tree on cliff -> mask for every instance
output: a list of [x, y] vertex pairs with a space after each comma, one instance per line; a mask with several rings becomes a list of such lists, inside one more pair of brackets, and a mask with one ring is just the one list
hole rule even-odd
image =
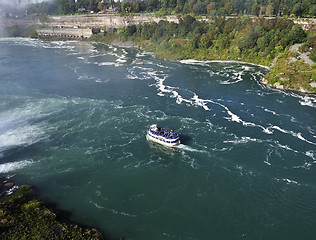
[[63, 14], [66, 14], [75, 13], [76, 9], [76, 5], [75, 0], [59, 0], [58, 9], [59, 7], [59, 12]]
[[[200, 15], [201, 14], [206, 14], [212, 16], [220, 16], [236, 14], [250, 14], [258, 16], [286, 16], [293, 14], [298, 17], [305, 16], [316, 16], [316, 5], [315, 0], [272, 0], [268, 1], [258, 0], [156, 0], [136, 1], [129, 0], [125, 2], [129, 8], [128, 12], [136, 13], [144, 11], [151, 12], [157, 11], [170, 12], [174, 11], [177, 13], [187, 14], [191, 13]], [[58, 13], [65, 14], [75, 13], [80, 8], [84, 8], [91, 11], [98, 11], [98, 5], [102, 0], [56, 0], [54, 1], [47, 1], [40, 3], [31, 5], [28, 9], [32, 9], [29, 13], [44, 14]], [[118, 2], [114, 4], [119, 7], [122, 2]], [[55, 11], [51, 9], [55, 6]]]
[[289, 39], [291, 42], [292, 43], [300, 43], [304, 41], [305, 39], [306, 41], [306, 36], [307, 36], [306, 32], [297, 24], [295, 24], [292, 28], [290, 32], [289, 33]]

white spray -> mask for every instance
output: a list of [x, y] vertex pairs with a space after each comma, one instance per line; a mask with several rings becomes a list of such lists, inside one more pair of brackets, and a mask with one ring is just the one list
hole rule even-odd
[[39, 3], [47, 1], [56, 1], [54, 0], [0, 0], [0, 37], [6, 37], [7, 35], [5, 30], [6, 28], [6, 20], [8, 19], [17, 17], [17, 15], [23, 15], [25, 11], [29, 4]]

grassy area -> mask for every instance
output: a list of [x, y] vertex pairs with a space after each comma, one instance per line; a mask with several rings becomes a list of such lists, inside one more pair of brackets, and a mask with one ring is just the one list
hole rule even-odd
[[316, 65], [315, 61], [316, 49], [316, 32], [309, 32], [306, 41], [299, 47], [298, 51], [301, 53], [309, 52], [309, 57], [315, 64], [310, 65], [303, 61], [300, 57], [296, 51], [286, 51], [280, 54], [276, 57], [269, 73], [265, 77], [269, 85], [273, 86], [277, 86], [280, 88], [297, 91], [313, 93], [316, 93], [316, 88], [312, 88], [311, 83], [316, 83]]
[[271, 68], [271, 70], [265, 77], [269, 85], [273, 86], [277, 86], [280, 88], [297, 91], [305, 92], [316, 93], [316, 89], [311, 87], [309, 83], [316, 82], [316, 63], [312, 66], [308, 65], [302, 60], [298, 59], [295, 52], [288, 51], [277, 57], [275, 62]]

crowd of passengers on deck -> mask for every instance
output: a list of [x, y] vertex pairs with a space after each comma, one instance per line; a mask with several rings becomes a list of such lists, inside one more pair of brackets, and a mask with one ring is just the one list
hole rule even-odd
[[174, 132], [173, 133], [171, 129], [171, 131], [158, 127], [158, 131], [154, 131], [150, 129], [151, 132], [156, 135], [164, 137], [168, 139], [174, 139], [178, 138], [178, 134]]

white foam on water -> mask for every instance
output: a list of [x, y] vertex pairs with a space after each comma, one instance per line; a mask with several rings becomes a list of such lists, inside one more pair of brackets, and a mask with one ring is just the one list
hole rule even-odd
[[134, 218], [138, 216], [133, 214], [132, 214], [121, 211], [116, 210], [112, 209], [105, 209], [107, 210], [113, 213], [113, 214], [120, 215], [128, 217], [133, 217]]
[[[45, 136], [45, 132], [42, 127], [38, 124], [33, 124], [29, 123], [30, 120], [45, 116], [45, 113], [40, 113], [38, 106], [32, 104], [25, 106], [25, 108], [19, 108], [5, 112], [0, 114], [0, 152], [13, 147], [23, 145], [29, 145], [37, 142], [41, 140]], [[35, 108], [32, 110], [32, 106]]]
[[268, 161], [266, 160], [263, 162], [269, 166], [271, 166], [271, 163]]
[[223, 143], [227, 143], [240, 144], [244, 144], [250, 142], [255, 142], [262, 143], [263, 141], [259, 139], [247, 137], [246, 136], [242, 136], [241, 138], [236, 137], [236, 139], [232, 140], [227, 140], [223, 141]]
[[16, 186], [14, 186], [8, 190], [6, 191], [6, 195], [11, 195], [15, 190], [19, 188], [19, 187], [15, 185]]
[[[250, 127], [258, 127], [262, 129], [264, 133], [269, 134], [273, 134], [273, 129], [275, 129], [286, 134], [290, 134], [290, 135], [315, 146], [316, 144], [315, 142], [310, 141], [303, 137], [301, 133], [296, 133], [292, 131], [282, 129], [278, 126], [273, 126], [265, 127], [259, 124], [251, 122], [245, 121], [238, 116], [234, 113], [225, 105], [215, 101], [208, 99], [200, 99], [197, 94], [194, 93], [194, 97], [186, 101], [187, 102], [193, 105], [203, 107], [204, 110], [208, 111], [211, 109], [206, 105], [209, 103], [218, 105], [225, 109], [227, 114], [231, 117], [226, 118], [227, 120], [235, 122], [240, 123], [245, 126]], [[301, 99], [301, 105], [306, 105], [311, 107], [315, 107], [316, 98], [312, 96], [302, 96], [294, 93], [290, 93], [290, 95], [295, 97]], [[203, 62], [199, 61], [191, 60], [183, 60], [182, 63], [189, 64], [197, 64], [202, 65], [210, 61]], [[263, 109], [267, 112], [269, 112], [275, 115], [279, 115], [275, 112], [267, 109]], [[242, 78], [241, 76], [243, 72], [235, 73], [238, 78]], [[178, 93], [177, 98], [182, 100], [176, 103], [181, 103], [183, 100], [180, 95]], [[160, 90], [162, 91], [167, 88], [160, 86]], [[246, 70], [251, 69], [245, 65], [244, 69]], [[161, 80], [159, 85], [163, 85], [164, 80]], [[291, 118], [291, 121], [296, 121], [295, 119]], [[227, 62], [225, 61], [219, 61], [222, 62]]]
[[81, 75], [78, 77], [78, 80], [91, 80], [96, 79], [94, 77], [90, 77], [85, 74]]
[[157, 66], [161, 68], [170, 69], [170, 68], [171, 67], [167, 66], [160, 64], [157, 63]]
[[314, 160], [316, 160], [315, 152], [314, 152], [310, 150], [311, 151], [307, 151], [306, 150], [305, 155], [313, 159]]
[[[48, 126], [41, 119], [46, 118], [63, 110], [64, 100], [47, 99], [43, 100], [34, 99], [28, 98], [20, 99], [20, 104], [16, 107], [8, 111], [0, 112], [0, 153], [8, 149], [18, 146], [28, 146], [44, 139], [48, 136], [46, 132]], [[8, 99], [6, 101], [10, 102], [12, 100]]]
[[115, 62], [95, 62], [91, 63], [99, 66], [115, 66], [119, 65]]
[[101, 80], [100, 78], [96, 78], [95, 81], [95, 82], [100, 83], [105, 83], [109, 82], [109, 79], [107, 79]]
[[300, 184], [296, 181], [292, 180], [286, 178], [282, 179], [282, 180], [290, 184]]
[[117, 55], [118, 59], [117, 58], [116, 62], [123, 63], [127, 62], [127, 58], [126, 60], [127, 56], [127, 52], [123, 49], [121, 50], [123, 50], [123, 54], [121, 55]]
[[303, 106], [307, 106], [315, 108], [316, 106], [316, 98], [311, 96], [302, 96], [304, 97], [299, 97], [302, 99], [298, 102]]
[[[100, 209], [104, 209], [104, 207], [99, 205], [100, 204], [98, 204], [94, 202], [93, 202], [90, 198], [89, 203], [93, 205], [97, 208]], [[100, 196], [101, 194], [98, 190], [99, 194]]]
[[176, 148], [186, 151], [193, 152], [208, 153], [207, 151], [203, 150], [196, 149], [184, 144], [181, 144], [176, 147]]
[[243, 81], [242, 75], [245, 73], [242, 71], [238, 72], [232, 72], [233, 76], [230, 76], [228, 73], [223, 75], [228, 78], [230, 79], [223, 81], [219, 81], [219, 83], [224, 85], [235, 84], [240, 82]]
[[103, 54], [97, 53], [99, 54], [92, 54], [94, 55], [89, 54], [88, 57], [90, 58], [94, 58], [103, 57], [108, 55], [110, 54], [102, 53]]
[[[180, 104], [184, 102], [190, 105], [201, 107], [206, 111], [211, 111], [211, 110], [208, 106], [208, 104], [214, 104], [219, 106], [223, 108], [229, 116], [224, 119], [228, 119], [227, 120], [243, 124], [244, 126], [251, 127], [258, 127], [262, 129], [264, 133], [268, 134], [272, 134], [273, 133], [270, 129], [255, 123], [249, 122], [242, 120], [239, 116], [235, 114], [226, 106], [225, 105], [213, 100], [209, 99], [202, 99], [195, 93], [191, 91], [186, 89], [186, 92], [188, 92], [192, 94], [194, 96], [189, 99], [182, 97], [177, 90], [179, 89], [178, 87], [174, 87], [165, 85], [164, 83], [167, 78], [168, 75], [164, 74], [159, 74], [158, 71], [152, 71], [147, 73], [156, 81], [156, 87], [158, 88], [158, 92], [157, 95], [161, 96], [165, 96], [165, 94], [171, 93], [173, 93], [169, 96], [176, 99], [176, 103]], [[187, 60], [190, 61], [192, 60]]]
[[153, 56], [155, 55], [151, 52], [141, 51], [142, 52], [138, 52], [136, 55], [137, 59], [139, 57], [151, 56]]
[[0, 151], [6, 149], [13, 147], [13, 146], [26, 145], [32, 144], [40, 140], [40, 135], [41, 137], [44, 133], [39, 127], [30, 125], [25, 126], [19, 127], [15, 129], [11, 129], [7, 131], [0, 133]]
[[[180, 62], [185, 64], [200, 65], [204, 65], [210, 63], [237, 63], [251, 65], [255, 66], [259, 66], [267, 69], [270, 70], [270, 68], [268, 66], [257, 64], [245, 62], [240, 61], [226, 60], [216, 60], [204, 61], [200, 61], [192, 59], [187, 59], [185, 60], [180, 60]], [[245, 69], [246, 71], [246, 68]]]
[[109, 48], [114, 51], [114, 52], [118, 50], [115, 46], [111, 45], [108, 45]]
[[264, 111], [270, 113], [271, 113], [276, 116], [281, 116], [279, 114], [272, 110], [270, 110], [266, 108], [264, 108]]
[[40, 41], [35, 39], [27, 38], [23, 38], [19, 37], [17, 38], [0, 38], [3, 41], [7, 41], [16, 45], [24, 46], [39, 47], [45, 47], [49, 46], [49, 44], [43, 41]]
[[304, 138], [301, 133], [297, 133], [290, 130], [286, 130], [278, 126], [274, 126], [276, 125], [269, 127], [269, 129], [274, 129], [286, 134], [288, 134], [301, 140], [310, 144], [315, 145], [316, 145], [316, 143], [315, 143]]
[[127, 62], [127, 60], [123, 58], [120, 58], [115, 61], [119, 63], [123, 63]]
[[[152, 69], [146, 72], [148, 69], [137, 66], [134, 67], [145, 71], [144, 74], [146, 73], [149, 77], [155, 80], [157, 89], [158, 90], [157, 95], [160, 96], [167, 96], [175, 99], [176, 104], [185, 104], [197, 107], [201, 107], [206, 111], [212, 111], [211, 104], [219, 106], [224, 109], [228, 116], [223, 118], [229, 121], [235, 122], [247, 127], [251, 127], [260, 128], [266, 134], [273, 134], [277, 130], [285, 134], [288, 134], [300, 140], [308, 143], [316, 146], [316, 144], [302, 136], [302, 133], [296, 133], [292, 131], [283, 129], [278, 126], [270, 126], [272, 125], [266, 127], [260, 124], [249, 121], [243, 119], [227, 107], [225, 104], [221, 103], [222, 100], [202, 99], [195, 93], [190, 90], [172, 86], [169, 86], [165, 84], [168, 74], [166, 74], [162, 71], [156, 71]], [[242, 81], [242, 76], [244, 72], [252, 69], [248, 66], [240, 66], [243, 70], [238, 72], [234, 72], [234, 68], [225, 67], [229, 70], [227, 71], [233, 72], [234, 82]], [[291, 94], [291, 96], [297, 97], [303, 101], [308, 103], [308, 106], [311, 106], [310, 102], [316, 100], [312, 97], [306, 96], [303, 97], [299, 95], [295, 94]], [[210, 62], [204, 62], [192, 60], [182, 60], [181, 63], [197, 65], [204, 65]], [[272, 114], [276, 116], [282, 116], [275, 111], [262, 107], [264, 111]], [[209, 73], [214, 74], [223, 75], [228, 74], [223, 71], [214, 73], [211, 69]], [[185, 97], [181, 95], [182, 90], [188, 93], [189, 97]], [[288, 115], [284, 115], [291, 118], [291, 121], [296, 121], [296, 119]], [[240, 141], [251, 141], [251, 139], [244, 138]], [[295, 152], [296, 150], [291, 149], [287, 149]], [[219, 61], [221, 62], [228, 63], [225, 61]], [[282, 148], [286, 149], [286, 145]]]
[[287, 145], [283, 145], [279, 143], [277, 143], [277, 146], [280, 148], [290, 151], [297, 153], [298, 153], [300, 152], [291, 148]]
[[1, 164], [0, 165], [0, 173], [8, 173], [14, 171], [19, 170], [27, 166], [32, 164], [34, 162], [30, 160], [24, 160], [22, 161], [16, 162], [12, 162]]
[[142, 79], [138, 76], [139, 75], [135, 73], [134, 68], [132, 69], [128, 69], [129, 74], [128, 74], [125, 76], [129, 79], [135, 80], [133, 79]]
[[[293, 92], [289, 92], [276, 89], [274, 90], [277, 91], [287, 96], [290, 96], [295, 98], [299, 100], [299, 102], [302, 106], [306, 106], [314, 108], [316, 108], [316, 97], [312, 95], [300, 94]], [[282, 101], [278, 99], [276, 100], [281, 103], [282, 103]]]
[[138, 66], [133, 66], [133, 69], [139, 69], [145, 71], [153, 71], [153, 68], [144, 67], [137, 65]]

